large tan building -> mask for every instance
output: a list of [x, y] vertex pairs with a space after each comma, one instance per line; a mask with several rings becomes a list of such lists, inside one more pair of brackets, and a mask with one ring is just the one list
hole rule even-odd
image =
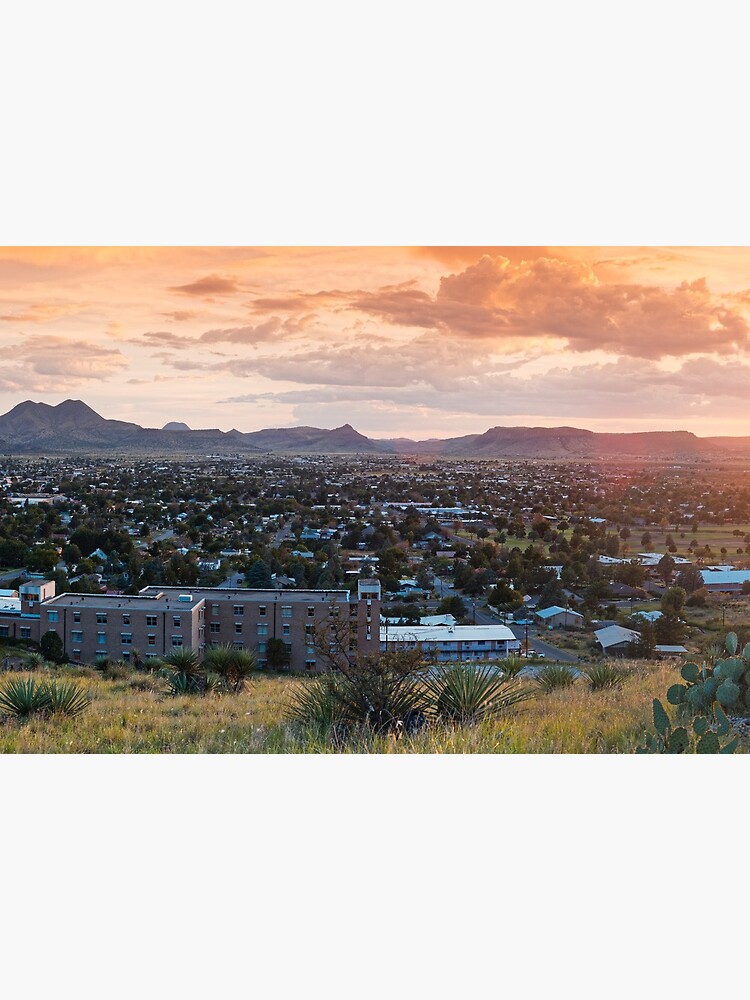
[[136, 652], [144, 660], [162, 657], [177, 648], [193, 649], [202, 654], [206, 647], [228, 644], [256, 651], [261, 667], [265, 665], [268, 639], [275, 638], [284, 642], [290, 654], [290, 669], [301, 672], [323, 669], [326, 665], [313, 644], [313, 634], [324, 635], [327, 629], [345, 621], [348, 651], [362, 653], [375, 652], [379, 649], [380, 589], [379, 581], [359, 579], [356, 596], [347, 590], [268, 590], [147, 587], [137, 595], [56, 594], [54, 581], [34, 581], [20, 587], [21, 612], [0, 610], [0, 637], [39, 641], [48, 630], [58, 633], [65, 653], [74, 661], [91, 663], [99, 656], [130, 661]]

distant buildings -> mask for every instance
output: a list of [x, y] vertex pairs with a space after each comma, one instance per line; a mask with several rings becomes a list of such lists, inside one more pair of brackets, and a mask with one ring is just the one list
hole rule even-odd
[[584, 616], [575, 611], [557, 606], [552, 606], [534, 612], [537, 619], [543, 626], [550, 628], [565, 627], [582, 628], [584, 623]]
[[503, 625], [432, 626], [424, 625], [387, 626], [380, 627], [380, 651], [418, 648], [434, 656], [438, 662], [490, 661], [503, 659], [520, 649], [520, 642], [509, 628]]

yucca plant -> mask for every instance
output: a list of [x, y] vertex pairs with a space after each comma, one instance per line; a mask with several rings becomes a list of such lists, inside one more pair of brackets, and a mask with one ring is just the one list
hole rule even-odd
[[42, 715], [57, 714], [75, 717], [87, 709], [89, 705], [89, 697], [79, 686], [72, 682], [56, 681], [49, 682], [35, 678], [9, 680], [0, 690], [0, 711], [19, 719], [26, 719], [33, 715]]
[[75, 683], [68, 681], [55, 680], [48, 684], [50, 703], [49, 711], [53, 714], [58, 714], [76, 717], [84, 712], [89, 706], [90, 700], [86, 692]]
[[511, 676], [507, 676], [493, 665], [475, 665], [467, 663], [457, 663], [440, 667], [436, 673], [425, 680], [424, 687], [431, 700], [433, 710], [440, 719], [446, 722], [462, 724], [473, 724], [488, 718], [493, 718], [505, 710], [529, 698], [532, 693]]
[[220, 645], [206, 650], [203, 662], [203, 667], [206, 671], [213, 672], [221, 676], [224, 680], [228, 689], [236, 693], [242, 690], [248, 679], [257, 669], [257, 657], [254, 651], [243, 649], [237, 649], [230, 645]]
[[522, 657], [511, 654], [504, 659], [497, 662], [498, 667], [506, 677], [512, 678], [517, 677], [520, 673], [527, 665], [527, 661]]
[[348, 723], [339, 690], [342, 682], [341, 676], [331, 672], [312, 679], [306, 679], [300, 688], [296, 690], [287, 709], [287, 719], [312, 729], [321, 735], [328, 735]]
[[596, 691], [619, 688], [625, 680], [627, 675], [625, 670], [605, 661], [583, 668], [582, 672], [591, 691]]
[[193, 649], [177, 648], [172, 649], [164, 658], [163, 662], [167, 667], [176, 673], [185, 675], [187, 677], [197, 677], [201, 672], [200, 661], [197, 653]]
[[572, 686], [575, 682], [576, 678], [576, 673], [572, 668], [564, 664], [547, 664], [537, 673], [536, 678], [537, 683], [541, 689], [547, 692]]
[[223, 677], [219, 674], [210, 670], [205, 676], [203, 690], [206, 695], [220, 695], [226, 690], [226, 686]]
[[190, 676], [182, 672], [167, 671], [164, 676], [169, 686], [169, 694], [176, 696], [202, 693], [203, 689], [202, 678], [198, 675], [194, 676]]
[[30, 671], [40, 669], [46, 666], [47, 662], [44, 656], [38, 652], [29, 652], [24, 659], [24, 668]]
[[48, 683], [35, 678], [9, 680], [0, 689], [0, 712], [19, 719], [25, 719], [34, 714], [49, 712], [51, 707], [51, 697]]

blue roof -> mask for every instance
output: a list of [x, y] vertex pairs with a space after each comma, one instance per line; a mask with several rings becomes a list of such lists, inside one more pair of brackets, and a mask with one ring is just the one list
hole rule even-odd
[[579, 617], [584, 617], [580, 613], [564, 608], [557, 606], [552, 606], [537, 611], [536, 616], [544, 619], [555, 616], [559, 614], [564, 614], [573, 615]]

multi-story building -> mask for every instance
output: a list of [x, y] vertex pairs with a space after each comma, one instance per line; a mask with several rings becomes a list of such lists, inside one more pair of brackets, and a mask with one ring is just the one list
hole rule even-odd
[[272, 590], [148, 587], [136, 595], [56, 594], [53, 581], [33, 581], [20, 587], [20, 611], [0, 609], [0, 637], [39, 641], [48, 630], [58, 633], [65, 653], [74, 661], [92, 662], [99, 656], [130, 661], [136, 652], [145, 660], [164, 656], [177, 647], [203, 652], [207, 647], [227, 644], [256, 651], [261, 666], [265, 666], [268, 640], [279, 639], [286, 645], [290, 655], [290, 670], [302, 672], [325, 668], [327, 662], [319, 654], [321, 639], [334, 632], [339, 643], [344, 635], [348, 652], [377, 652], [379, 647], [380, 589], [379, 581], [359, 579], [356, 597], [348, 590]]
[[472, 661], [489, 661], [502, 659], [520, 650], [520, 642], [509, 628], [503, 625], [432, 626], [418, 625], [399, 625], [393, 626], [386, 624], [379, 629], [381, 651], [405, 650], [418, 648], [431, 655], [439, 662]]

